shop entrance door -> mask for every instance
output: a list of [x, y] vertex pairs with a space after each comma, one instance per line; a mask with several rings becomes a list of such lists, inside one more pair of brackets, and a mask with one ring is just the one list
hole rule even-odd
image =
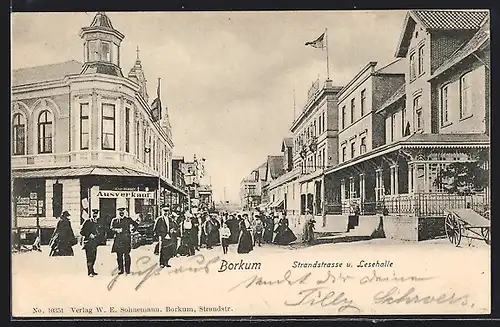
[[112, 198], [100, 198], [99, 204], [99, 208], [100, 218], [102, 219], [102, 223], [107, 239], [113, 238], [113, 235], [110, 229], [110, 225], [111, 221], [116, 215], [116, 199]]

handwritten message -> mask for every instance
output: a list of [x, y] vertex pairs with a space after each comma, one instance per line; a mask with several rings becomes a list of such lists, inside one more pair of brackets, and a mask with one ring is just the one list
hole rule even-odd
[[[367, 309], [363, 307], [367, 302], [371, 305], [455, 305], [473, 308], [474, 304], [470, 295], [466, 293], [460, 294], [454, 291], [446, 292], [435, 292], [425, 283], [439, 279], [435, 276], [407, 275], [397, 275], [395, 271], [391, 271], [380, 269], [372, 269], [367, 272], [359, 273], [359, 269], [351, 271], [333, 271], [329, 269], [288, 269], [284, 273], [262, 274], [254, 274], [241, 280], [227, 289], [229, 293], [238, 292], [243, 295], [246, 290], [258, 288], [262, 289], [277, 288], [275, 294], [284, 294], [283, 305], [289, 307], [310, 307], [333, 308], [340, 314], [359, 314]], [[282, 291], [277, 289], [279, 287], [286, 287], [291, 291]], [[383, 267], [391, 267], [390, 263], [385, 262]], [[334, 267], [340, 267], [342, 264], [333, 264]], [[326, 267], [320, 263], [315, 267]], [[294, 263], [293, 267], [302, 267]]]
[[[160, 267], [157, 259], [146, 256], [139, 257], [136, 262], [137, 270], [130, 272], [130, 275], [142, 276], [142, 278], [135, 287], [136, 291], [140, 289], [142, 285], [153, 277], [162, 274], [169, 275], [176, 274], [180, 274], [188, 272], [195, 273], [203, 272], [207, 275], [210, 271], [210, 267], [219, 261], [220, 257], [217, 256], [207, 260], [204, 255], [198, 254], [190, 258], [189, 265], [184, 266], [180, 266], [171, 270], [164, 270]], [[119, 272], [118, 267], [111, 272], [113, 277], [110, 281], [107, 286], [108, 291], [111, 291], [117, 282], [124, 275], [117, 273]]]

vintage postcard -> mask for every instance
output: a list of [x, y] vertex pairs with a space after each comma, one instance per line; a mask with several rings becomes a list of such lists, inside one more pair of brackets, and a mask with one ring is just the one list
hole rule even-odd
[[12, 315], [16, 318], [78, 317], [343, 316], [450, 314], [489, 314], [491, 310], [490, 265], [490, 14], [487, 10], [419, 10], [371, 11], [165, 12], [108, 12], [12, 13], [11, 175], [12, 201]]

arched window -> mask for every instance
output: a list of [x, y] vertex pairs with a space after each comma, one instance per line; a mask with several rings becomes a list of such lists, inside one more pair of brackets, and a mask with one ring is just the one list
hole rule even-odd
[[53, 126], [52, 115], [50, 111], [44, 109], [40, 114], [38, 118], [38, 153], [52, 153], [52, 148]]
[[13, 117], [12, 127], [13, 135], [13, 155], [25, 155], [25, 145], [26, 125], [25, 118], [21, 113], [16, 113]]

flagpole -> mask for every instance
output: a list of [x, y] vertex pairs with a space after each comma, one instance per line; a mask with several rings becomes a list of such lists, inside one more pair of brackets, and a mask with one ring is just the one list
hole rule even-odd
[[330, 78], [329, 71], [329, 63], [328, 42], [327, 32], [327, 28], [325, 28], [325, 37], [326, 53], [327, 69], [327, 80], [331, 79]]

